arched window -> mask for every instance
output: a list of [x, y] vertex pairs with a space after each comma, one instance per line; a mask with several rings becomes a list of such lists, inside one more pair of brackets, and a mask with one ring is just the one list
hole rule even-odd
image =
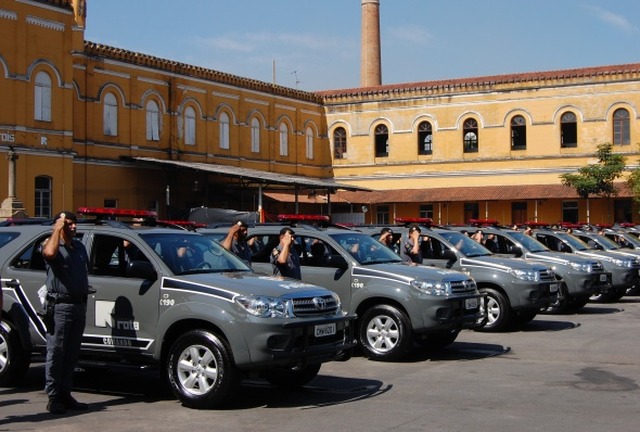
[[388, 157], [389, 151], [389, 134], [387, 126], [382, 124], [376, 126], [375, 131], [375, 157]]
[[35, 179], [35, 217], [44, 217], [48, 218], [52, 216], [51, 209], [52, 187], [52, 181], [51, 177], [45, 176], [37, 176]]
[[118, 111], [117, 100], [114, 94], [109, 92], [105, 94], [103, 102], [103, 131], [104, 135], [109, 136], [118, 136]]
[[227, 113], [222, 112], [219, 117], [219, 147], [222, 149], [230, 149], [229, 123], [229, 117]]
[[254, 117], [251, 121], [251, 151], [255, 153], [260, 153], [260, 121]]
[[526, 150], [526, 121], [524, 117], [520, 115], [515, 115], [511, 120], [511, 150]]
[[40, 71], [36, 74], [34, 91], [35, 97], [35, 106], [34, 119], [40, 121], [51, 121], [51, 109], [52, 87], [52, 82], [48, 73]]
[[346, 131], [343, 127], [339, 127], [334, 130], [333, 136], [334, 146], [334, 159], [341, 159], [346, 158], [347, 150], [347, 136]]
[[311, 127], [307, 127], [305, 135], [306, 141], [306, 157], [310, 160], [314, 158], [313, 137], [313, 131]]
[[146, 139], [150, 141], [160, 141], [160, 115], [158, 105], [155, 101], [149, 100], [146, 105]]
[[184, 145], [196, 145], [196, 114], [194, 108], [189, 106], [185, 109], [184, 114]]
[[280, 124], [279, 131], [279, 144], [280, 156], [287, 156], [288, 154], [288, 128], [287, 126], [284, 122]]
[[565, 112], [561, 117], [561, 148], [577, 147], [577, 120], [576, 115], [572, 112]]
[[617, 109], [613, 115], [613, 145], [630, 145], [630, 119], [629, 112], [625, 109]]
[[478, 125], [476, 119], [471, 118], [464, 121], [463, 128], [463, 153], [471, 153], [478, 152], [479, 145], [478, 130]]
[[424, 121], [419, 124], [418, 129], [418, 154], [423, 155], [427, 155], [432, 154], [432, 149], [433, 137], [432, 126], [430, 122]]

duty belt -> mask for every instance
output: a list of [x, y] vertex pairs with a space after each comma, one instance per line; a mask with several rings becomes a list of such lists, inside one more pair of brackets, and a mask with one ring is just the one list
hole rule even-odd
[[47, 293], [47, 300], [51, 301], [57, 304], [82, 304], [87, 302], [87, 295], [79, 296], [72, 296], [64, 294], [54, 293]]

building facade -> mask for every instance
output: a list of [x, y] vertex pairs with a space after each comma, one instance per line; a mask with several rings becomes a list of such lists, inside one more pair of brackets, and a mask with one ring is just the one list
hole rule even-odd
[[[628, 190], [622, 186], [617, 198], [581, 200], [572, 189], [561, 186], [559, 176], [592, 162], [598, 145], [608, 142], [634, 166], [637, 162], [639, 140], [640, 64], [395, 85], [377, 85], [378, 76], [370, 87], [310, 93], [84, 40], [85, 0], [0, 0], [0, 151], [8, 156], [0, 166], [0, 191], [7, 190], [9, 203], [1, 216], [12, 216], [21, 205], [28, 216], [50, 216], [61, 208], [104, 207], [152, 209], [167, 218], [184, 218], [190, 208], [202, 206], [260, 210], [264, 189], [268, 213], [321, 212], [352, 220], [354, 214], [367, 222], [391, 223], [395, 217], [431, 217], [439, 223], [463, 223], [472, 218], [494, 218], [505, 224], [530, 221], [586, 221], [588, 207], [592, 223], [636, 220], [637, 211]], [[377, 18], [378, 1], [362, 0], [367, 13]], [[362, 31], [374, 42], [377, 35]]]

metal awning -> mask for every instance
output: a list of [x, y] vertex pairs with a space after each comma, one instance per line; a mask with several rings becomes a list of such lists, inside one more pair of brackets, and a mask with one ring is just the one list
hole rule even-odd
[[234, 166], [208, 163], [167, 160], [148, 157], [132, 157], [131, 159], [136, 161], [157, 164], [161, 164], [213, 173], [218, 175], [236, 178], [249, 181], [261, 186], [267, 184], [271, 184], [314, 189], [325, 189], [357, 191], [368, 191], [371, 189], [336, 182], [332, 179], [325, 179], [278, 173]]

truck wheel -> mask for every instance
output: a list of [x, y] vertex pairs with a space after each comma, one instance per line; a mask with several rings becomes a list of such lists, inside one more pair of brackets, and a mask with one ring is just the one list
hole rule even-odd
[[312, 365], [298, 366], [290, 368], [283, 368], [271, 369], [264, 372], [263, 377], [272, 384], [279, 387], [290, 388], [300, 387], [312, 381], [317, 375], [321, 367], [321, 364]]
[[480, 304], [487, 309], [487, 322], [485, 326], [475, 329], [479, 331], [501, 331], [507, 329], [511, 324], [511, 316], [512, 314], [509, 301], [501, 292], [491, 288], [481, 288], [479, 291], [486, 294], [486, 301]]
[[391, 305], [375, 305], [365, 312], [359, 322], [358, 332], [359, 336], [359, 342], [364, 352], [365, 356], [375, 360], [394, 361], [403, 357], [408, 351], [412, 344], [412, 334], [410, 321], [406, 315], [402, 311]]
[[239, 388], [239, 374], [234, 363], [232, 353], [226, 342], [215, 335], [205, 330], [192, 330], [179, 337], [170, 348], [166, 363], [166, 373], [172, 392], [185, 406], [199, 409], [212, 408], [227, 400]]
[[533, 320], [537, 315], [538, 314], [538, 310], [533, 309], [535, 310], [525, 310], [519, 311], [516, 315], [516, 319], [518, 324], [523, 325], [521, 324], [526, 324]]
[[0, 321], [0, 387], [14, 385], [18, 383], [28, 371], [31, 361], [31, 353], [23, 349], [17, 330], [12, 324], [6, 321]]

